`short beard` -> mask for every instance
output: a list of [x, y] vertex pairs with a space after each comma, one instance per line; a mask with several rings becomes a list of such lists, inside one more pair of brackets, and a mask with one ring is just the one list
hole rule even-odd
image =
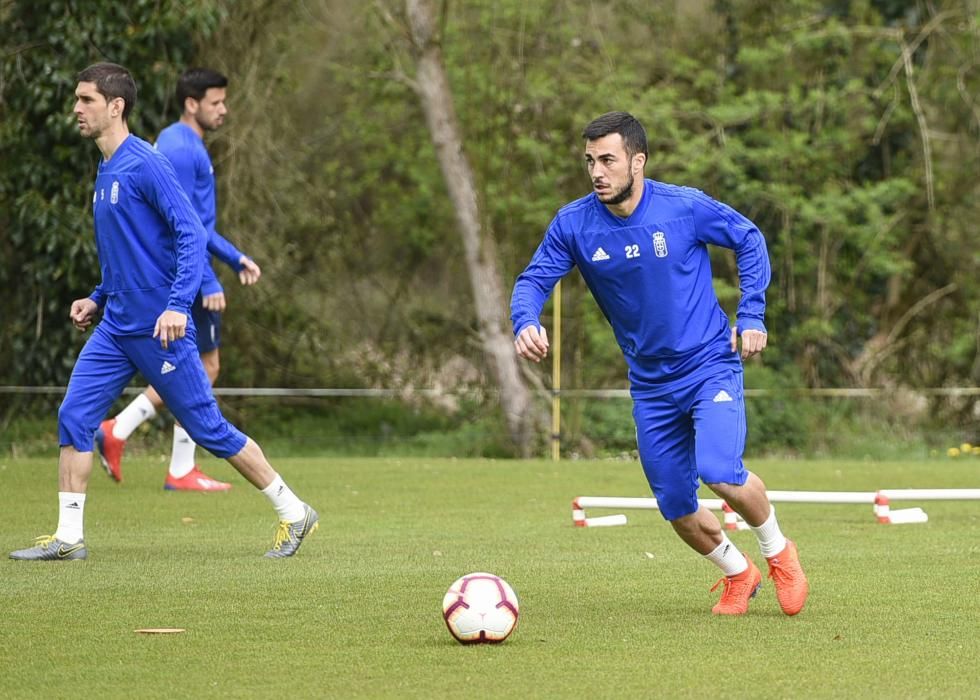
[[206, 124], [200, 120], [195, 117], [195, 120], [203, 132], [209, 132], [217, 130], [220, 127], [215, 125]]
[[617, 192], [610, 195], [606, 198], [599, 197], [599, 201], [608, 206], [614, 206], [623, 203], [631, 197], [634, 185], [634, 178], [630, 172], [628, 182]]

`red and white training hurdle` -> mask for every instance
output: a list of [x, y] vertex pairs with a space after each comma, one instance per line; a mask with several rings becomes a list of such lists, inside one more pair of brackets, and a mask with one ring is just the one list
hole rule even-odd
[[[881, 524], [906, 524], [928, 522], [928, 517], [921, 507], [891, 509], [891, 501], [954, 500], [980, 500], [980, 489], [887, 489], [868, 492], [808, 491], [768, 491], [769, 500], [774, 503], [782, 502], [824, 504], [872, 504], [875, 519]], [[596, 527], [625, 525], [628, 519], [622, 514], [587, 518], [585, 508], [660, 510], [656, 498], [579, 496], [572, 501], [572, 514], [573, 524], [578, 527]], [[721, 511], [725, 529], [747, 529], [748, 525], [721, 499], [699, 499], [700, 505], [714, 511]]]

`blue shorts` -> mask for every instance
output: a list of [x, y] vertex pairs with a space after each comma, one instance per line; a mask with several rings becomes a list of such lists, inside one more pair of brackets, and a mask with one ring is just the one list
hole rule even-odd
[[197, 346], [200, 354], [208, 353], [220, 347], [221, 312], [208, 310], [203, 307], [203, 297], [199, 292], [192, 306], [191, 313], [194, 325], [197, 330]]
[[113, 335], [99, 324], [82, 349], [76, 361], [58, 416], [60, 446], [70, 445], [81, 452], [92, 451], [94, 433], [111, 405], [138, 371], [156, 389], [172, 413], [194, 441], [219, 458], [231, 457], [241, 451], [247, 440], [246, 436], [226, 420], [217, 405], [195, 343], [193, 327], [189, 324], [187, 337], [171, 343], [166, 350], [161, 347], [159, 340], [148, 336]]
[[742, 372], [725, 367], [701, 382], [666, 396], [656, 398], [634, 399], [633, 415], [636, 424], [638, 449], [643, 469], [665, 519], [673, 520], [697, 511], [699, 481], [707, 484], [718, 483], [743, 485], [749, 475], [742, 462], [746, 433]]

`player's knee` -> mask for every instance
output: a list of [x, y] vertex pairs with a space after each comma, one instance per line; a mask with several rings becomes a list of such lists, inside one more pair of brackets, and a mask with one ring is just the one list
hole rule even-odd
[[202, 360], [206, 373], [213, 384], [220, 372], [220, 359], [216, 350], [202, 355]]
[[699, 529], [697, 514], [698, 506], [695, 498], [695, 502], [692, 510], [692, 504], [688, 502], [682, 504], [678, 504], [673, 510], [671, 517], [667, 518], [676, 531], [681, 532], [692, 532]]
[[739, 463], [734, 464], [730, 463], [719, 463], [721, 464], [699, 466], [699, 476], [701, 480], [707, 487], [716, 492], [720, 489], [724, 489], [730, 486], [740, 486], [744, 484], [746, 479], [747, 473]]
[[67, 402], [62, 402], [58, 410], [58, 428], [60, 445], [71, 445], [81, 452], [91, 451], [95, 431], [98, 425], [87, 425], [84, 416], [75, 405]]
[[699, 479], [706, 485], [717, 484], [732, 484], [739, 485], [744, 483], [747, 473], [740, 457], [740, 451], [733, 445], [708, 444], [698, 446], [696, 458], [698, 475]]
[[58, 424], [59, 426], [63, 425], [68, 418], [70, 414], [70, 410], [63, 401], [59, 406], [57, 416]]
[[77, 426], [79, 417], [78, 412], [72, 404], [63, 401], [59, 407], [58, 412], [58, 423], [59, 429], [65, 429]]
[[192, 421], [183, 424], [184, 428], [196, 444], [211, 452], [214, 456], [223, 459], [234, 456], [242, 450], [247, 440], [246, 436], [222, 417], [220, 421], [208, 424]]
[[655, 494], [660, 512], [665, 519], [673, 523], [695, 513], [698, 509], [698, 500], [696, 490], [689, 492], [678, 490], [671, 491], [657, 490]]

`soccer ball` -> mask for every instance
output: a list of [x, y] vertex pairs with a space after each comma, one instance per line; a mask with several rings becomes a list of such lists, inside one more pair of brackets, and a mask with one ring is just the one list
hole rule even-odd
[[509, 584], [501, 578], [490, 573], [478, 572], [462, 576], [452, 584], [443, 599], [443, 616], [449, 631], [456, 640], [463, 644], [500, 643], [511, 634], [518, 620], [519, 608], [517, 596]]

